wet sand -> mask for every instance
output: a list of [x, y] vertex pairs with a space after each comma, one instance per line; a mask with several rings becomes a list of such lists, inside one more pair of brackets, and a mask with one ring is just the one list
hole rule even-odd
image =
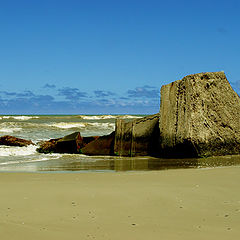
[[184, 169], [160, 171], [138, 172], [98, 173], [0, 173], [0, 187], [1, 191], [0, 202], [0, 239], [22, 240], [31, 239], [59, 240], [64, 239], [113, 239], [146, 240], [165, 239], [169, 240], [174, 239], [192, 240], [203, 239], [229, 239], [240, 239], [240, 166], [231, 167], [204, 169]]

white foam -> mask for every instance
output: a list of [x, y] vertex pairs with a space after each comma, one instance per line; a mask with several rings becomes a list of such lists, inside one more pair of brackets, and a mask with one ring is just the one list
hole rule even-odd
[[53, 127], [64, 129], [77, 128], [81, 128], [85, 127], [85, 124], [83, 123], [75, 123], [71, 122], [69, 123], [65, 122], [62, 122], [58, 123], [48, 124], [48, 126]]
[[115, 125], [115, 123], [88, 123], [89, 126], [95, 127], [100, 129], [104, 129], [102, 128], [107, 129], [114, 129]]
[[24, 121], [27, 120], [40, 118], [37, 116], [3, 116], [1, 117], [0, 118], [1, 119], [12, 119]]
[[83, 115], [78, 116], [82, 119], [87, 120], [98, 120], [111, 119], [122, 118], [127, 119], [142, 118], [141, 116], [127, 115], [99, 115], [91, 116]]
[[77, 128], [90, 128], [92, 127], [100, 129], [106, 129], [110, 128], [111, 129], [115, 127], [115, 123], [92, 123], [88, 122], [82, 123], [66, 122], [62, 122], [58, 123], [48, 124], [48, 126], [53, 127], [64, 129]]
[[38, 159], [27, 160], [21, 161], [12, 161], [0, 163], [0, 165], [9, 165], [22, 163], [26, 163], [37, 162], [46, 161], [54, 159], [58, 159], [56, 158], [42, 158]]
[[26, 156], [36, 154], [36, 150], [37, 146], [31, 145], [30, 145], [26, 147], [4, 146], [0, 146], [0, 156]]
[[23, 116], [16, 116], [12, 118], [15, 118], [13, 119], [20, 120], [27, 120], [35, 118], [39, 118], [37, 117]]
[[15, 132], [20, 131], [23, 129], [21, 128], [0, 128], [0, 133], [11, 133]]
[[10, 116], [2, 116], [1, 119], [10, 119], [12, 117]]
[[121, 115], [123, 116], [119, 116], [119, 118], [128, 119], [141, 118], [142, 118], [142, 116], [138, 116], [128, 115]]
[[80, 115], [80, 119], [81, 118], [85, 120], [94, 120], [109, 119], [113, 119], [117, 117], [118, 116], [108, 115], [100, 115], [92, 116]]

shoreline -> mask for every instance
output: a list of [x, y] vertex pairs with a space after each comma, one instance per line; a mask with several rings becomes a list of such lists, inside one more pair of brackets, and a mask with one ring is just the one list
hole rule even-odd
[[3, 160], [6, 162], [0, 162], [0, 172], [50, 172], [48, 173], [57, 172], [61, 173], [70, 172], [110, 172], [114, 173], [119, 172], [146, 171], [158, 171], [174, 169], [196, 169], [230, 166], [240, 166], [240, 155], [217, 156], [205, 158], [195, 158], [172, 159], [156, 158], [148, 156], [130, 157], [102, 156], [89, 156], [78, 154], [37, 154], [34, 159], [31, 154], [28, 158], [24, 157], [16, 160], [12, 158]]
[[240, 176], [240, 166], [224, 167], [197, 169], [172, 169], [168, 171], [103, 172], [70, 172], [75, 174], [58, 173], [28, 172], [15, 173], [0, 172], [0, 185], [1, 189], [0, 208], [0, 239], [31, 239], [117, 239], [171, 239], [175, 240], [182, 239], [237, 239], [240, 234], [239, 226], [240, 218], [240, 194], [239, 190]]
[[112, 170], [75, 170], [46, 170], [26, 171], [22, 170], [16, 171], [6, 170], [0, 170], [0, 174], [64, 174], [114, 174], [123, 174], [148, 173], [156, 173], [166, 171], [175, 171], [196, 170], [203, 170], [203, 171], [207, 170], [216, 169], [220, 169], [231, 168], [240, 167], [239, 163], [238, 165], [234, 165], [216, 166], [204, 166], [184, 167], [168, 168], [157, 170], [118, 170], [120, 171]]

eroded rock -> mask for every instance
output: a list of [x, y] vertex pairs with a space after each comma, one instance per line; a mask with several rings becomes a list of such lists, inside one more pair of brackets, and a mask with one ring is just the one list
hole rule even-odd
[[160, 142], [161, 156], [168, 157], [196, 157], [217, 155], [240, 154], [240, 98], [230, 85], [224, 73], [225, 72], [206, 72], [187, 76], [182, 79], [161, 87], [161, 100], [159, 128], [160, 130]]
[[120, 156], [132, 156], [149, 155], [154, 156], [158, 155], [159, 148], [158, 144], [159, 134], [159, 114], [153, 115], [134, 120], [130, 122], [126, 122], [121, 119], [117, 119], [116, 124], [115, 134], [114, 153]]
[[45, 141], [38, 143], [40, 146], [40, 147], [36, 149], [39, 153], [55, 153], [57, 152], [56, 145], [57, 141], [61, 139], [59, 138], [57, 139], [50, 139], [49, 141]]
[[80, 148], [83, 147], [83, 142], [80, 132], [75, 132], [71, 134], [63, 137], [64, 138], [52, 139], [51, 139], [42, 143], [40, 143], [40, 147], [37, 150], [38, 152], [43, 153], [79, 153]]
[[31, 140], [27, 140], [20, 138], [19, 138], [12, 136], [7, 135], [0, 137], [0, 145], [13, 146], [17, 146], [22, 147], [30, 145], [34, 145], [34, 144]]
[[56, 152], [61, 153], [79, 153], [79, 151], [83, 146], [83, 140], [81, 136], [80, 132], [75, 132], [69, 135], [65, 136], [57, 141], [56, 142]]
[[38, 152], [43, 153], [79, 153], [81, 148], [82, 148], [92, 141], [96, 140], [99, 136], [81, 137], [81, 136], [80, 132], [75, 132], [71, 134], [63, 137], [64, 138], [52, 139], [42, 142], [39, 143], [40, 147], [37, 150]]
[[98, 137], [96, 140], [92, 141], [82, 148], [80, 152], [87, 155], [113, 155], [114, 153], [114, 144], [115, 132], [112, 132], [111, 134], [103, 136]]

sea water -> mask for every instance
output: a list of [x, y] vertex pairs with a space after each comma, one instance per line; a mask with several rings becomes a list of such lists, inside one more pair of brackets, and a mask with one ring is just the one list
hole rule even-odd
[[223, 166], [240, 164], [240, 156], [217, 157], [208, 159], [164, 159], [149, 157], [128, 157], [106, 156], [88, 156], [81, 154], [43, 154], [36, 151], [37, 143], [43, 141], [53, 138], [59, 138], [77, 131], [81, 132], [81, 136], [98, 136], [110, 134], [115, 128], [115, 122], [118, 117], [127, 121], [143, 117], [142, 115], [96, 115], [92, 116], [88, 115], [33, 115], [35, 116], [26, 115], [24, 116], [0, 116], [0, 136], [9, 135], [33, 141], [36, 145], [30, 145], [26, 147], [17, 147], [0, 145], [0, 171], [22, 171], [26, 172], [45, 171], [58, 171], [62, 172], [83, 171], [125, 171], [158, 170], [174, 168], [203, 167]]

